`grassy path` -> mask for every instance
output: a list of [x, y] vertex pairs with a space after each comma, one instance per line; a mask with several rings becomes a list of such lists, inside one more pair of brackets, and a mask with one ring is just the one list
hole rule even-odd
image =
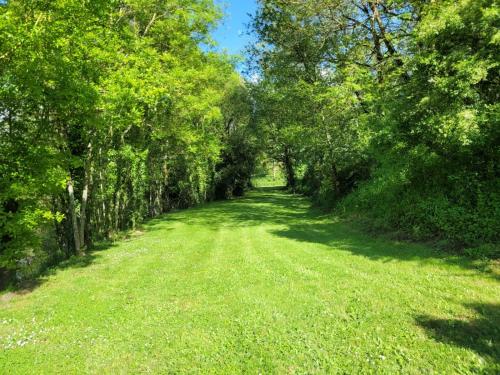
[[324, 373], [387, 373], [438, 374], [495, 372], [500, 370], [500, 285], [498, 276], [476, 268], [470, 261], [439, 255], [424, 247], [371, 238], [344, 224], [310, 209], [307, 200], [272, 190], [261, 189], [242, 199], [216, 203], [168, 215], [149, 224], [142, 234], [54, 271], [33, 292], [0, 300], [0, 374], [89, 373]]

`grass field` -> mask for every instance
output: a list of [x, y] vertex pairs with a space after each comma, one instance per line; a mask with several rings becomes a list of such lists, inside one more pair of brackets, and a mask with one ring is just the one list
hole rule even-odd
[[145, 373], [257, 373], [434, 374], [495, 373], [500, 371], [500, 282], [497, 274], [468, 260], [439, 254], [428, 248], [369, 237], [349, 225], [310, 208], [307, 200], [273, 189], [258, 189], [244, 198], [172, 213], [152, 222], [126, 240], [98, 250], [85, 258], [73, 260], [52, 271], [32, 291], [0, 296], [0, 374]]
[[273, 176], [271, 172], [265, 175], [257, 176], [252, 177], [252, 185], [257, 188], [261, 188], [264, 187], [268, 188], [273, 187], [277, 188], [285, 185], [286, 181], [284, 175], [280, 170]]

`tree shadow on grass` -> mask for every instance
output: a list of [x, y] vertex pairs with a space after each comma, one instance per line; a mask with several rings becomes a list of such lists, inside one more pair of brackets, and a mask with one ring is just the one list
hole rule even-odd
[[[424, 264], [439, 261], [466, 269], [480, 272], [496, 280], [500, 280], [500, 275], [490, 261], [479, 261], [463, 256], [451, 254], [427, 245], [412, 242], [389, 239], [385, 236], [371, 233], [312, 207], [308, 201], [303, 199], [299, 200], [295, 207], [290, 207], [289, 202], [298, 200], [288, 195], [281, 194], [281, 197], [271, 194], [273, 205], [281, 208], [277, 210], [255, 206], [253, 210], [244, 210], [232, 217], [235, 221], [240, 221], [246, 225], [256, 223], [260, 218], [265, 222], [276, 224], [282, 224], [285, 228], [272, 231], [273, 235], [301, 242], [322, 244], [331, 248], [345, 251], [377, 261], [388, 262], [393, 260], [406, 261], [416, 261]], [[267, 201], [266, 194], [262, 200]], [[260, 198], [256, 195], [255, 200]]]
[[109, 249], [117, 245], [111, 241], [104, 241], [95, 245], [83, 255], [79, 256], [71, 256], [70, 258], [60, 261], [55, 260], [50, 264], [46, 265], [45, 269], [35, 278], [26, 280], [10, 286], [0, 291], [1, 292], [8, 290], [9, 292], [4, 295], [2, 299], [6, 301], [17, 295], [24, 295], [30, 293], [47, 281], [48, 277], [55, 275], [61, 270], [70, 269], [84, 268], [92, 264], [100, 257], [99, 252]]
[[492, 364], [485, 369], [482, 369], [483, 373], [487, 373], [496, 374], [500, 373], [500, 304], [468, 304], [467, 307], [475, 311], [478, 317], [472, 320], [452, 319], [440, 319], [429, 316], [421, 316], [416, 319], [417, 324], [424, 329], [428, 335], [437, 341], [472, 350], [483, 357], [487, 357]]
[[73, 268], [84, 268], [94, 263], [97, 259], [101, 257], [99, 253], [110, 249], [116, 246], [118, 244], [116, 242], [109, 240], [105, 241], [102, 241], [95, 244], [81, 256], [73, 256], [68, 259], [62, 261], [51, 267], [44, 272], [41, 276], [47, 276], [55, 274], [58, 271]]
[[354, 229], [346, 224], [332, 219], [330, 222], [320, 222], [301, 225], [290, 224], [286, 229], [272, 231], [277, 236], [302, 242], [322, 244], [332, 248], [346, 251], [367, 257], [374, 260], [388, 260], [392, 258], [396, 258], [402, 260], [418, 260], [424, 257], [430, 256], [435, 257], [440, 255], [436, 252], [418, 245], [378, 238]]
[[324, 219], [302, 225], [294, 224], [288, 225], [286, 229], [272, 231], [276, 236], [296, 240], [294, 241], [322, 244], [334, 249], [345, 251], [377, 261], [388, 262], [393, 260], [406, 261], [414, 261], [424, 264], [439, 261], [466, 269], [480, 272], [493, 279], [500, 280], [500, 275], [489, 268], [490, 262], [481, 262], [462, 256], [454, 256], [432, 247], [405, 241], [397, 241], [367, 233], [348, 224], [331, 219], [326, 223]]
[[[173, 224], [178, 222], [189, 225], [198, 225], [215, 231], [221, 228], [238, 228], [265, 225], [278, 227], [270, 232], [276, 236], [303, 242], [322, 244], [335, 249], [347, 251], [373, 260], [382, 261], [400, 260], [405, 261], [432, 262], [438, 260], [464, 268], [482, 272], [499, 280], [499, 275], [493, 274], [486, 269], [481, 269], [478, 263], [466, 258], [453, 256], [434, 250], [429, 247], [373, 236], [344, 223], [336, 221], [332, 216], [312, 207], [308, 199], [288, 194], [279, 188], [259, 188], [246, 196], [232, 200], [214, 202], [183, 210], [176, 210], [154, 219], [147, 221], [141, 226], [140, 231], [145, 233], [154, 232], [166, 232], [174, 229]], [[99, 252], [114, 246], [113, 241], [97, 244], [86, 256], [74, 257], [48, 269], [39, 279], [34, 281], [30, 288], [34, 289], [43, 282], [43, 277], [53, 274], [62, 269], [87, 267], [96, 261]], [[134, 236], [127, 236], [122, 240], [133, 240]]]
[[333, 216], [313, 207], [308, 199], [302, 197], [289, 194], [278, 188], [259, 188], [244, 197], [228, 201], [221, 201], [171, 213], [150, 221], [148, 225], [148, 230], [158, 229], [162, 230], [171, 223], [178, 222], [188, 225], [195, 225], [216, 231], [222, 228], [244, 228], [254, 226], [276, 226], [276, 229], [268, 229], [273, 235], [301, 242], [322, 244], [333, 249], [346, 251], [378, 261], [387, 262], [394, 260], [405, 261], [415, 261], [424, 264], [439, 261], [471, 270], [481, 272], [490, 277], [500, 280], [500, 275], [489, 268], [490, 262], [479, 262], [463, 256], [454, 256], [431, 247], [406, 241], [398, 241], [375, 235], [347, 223], [337, 220]]
[[84, 268], [92, 265], [95, 261], [101, 257], [101, 252], [108, 250], [117, 246], [119, 242], [127, 241], [131, 241], [146, 233], [158, 231], [166, 232], [174, 229], [165, 226], [165, 219], [157, 218], [145, 222], [136, 229], [122, 232], [120, 237], [115, 240], [103, 240], [96, 243], [83, 255], [79, 256], [74, 255], [67, 259], [62, 260], [58, 259], [53, 260], [50, 264], [47, 264], [45, 268], [36, 278], [27, 280], [17, 284], [11, 285], [4, 289], [0, 289], [0, 293], [7, 290], [10, 291], [9, 296], [4, 299], [9, 299], [13, 296], [18, 295], [22, 295], [30, 293], [44, 283], [48, 277], [52, 276], [65, 269], [75, 269]]
[[156, 224], [163, 222], [173, 222], [178, 221], [183, 223], [203, 226], [210, 229], [217, 230], [223, 227], [241, 227], [258, 226], [263, 224], [280, 225], [288, 224], [294, 222], [298, 223], [308, 219], [317, 219], [317, 214], [309, 210], [309, 202], [304, 198], [286, 194], [277, 189], [259, 188], [256, 192], [252, 192], [247, 196], [227, 201], [219, 201], [167, 214], [153, 222]]
[[[125, 232], [114, 241], [101, 241], [96, 244], [82, 256], [73, 256], [68, 259], [54, 258], [37, 277], [14, 285], [10, 284], [5, 286], [0, 292], [10, 291], [9, 296], [27, 294], [33, 291], [45, 282], [48, 277], [56, 274], [61, 270], [73, 268], [82, 268], [90, 266], [102, 255], [98, 254], [115, 246], [118, 242], [134, 240], [139, 235], [152, 232], [159, 232], [163, 234], [175, 229], [169, 225], [176, 222], [205, 225], [215, 230], [222, 225], [228, 225], [241, 226], [256, 225], [264, 221], [270, 222], [283, 223], [293, 219], [301, 219], [302, 213], [293, 211], [294, 200], [292, 196], [280, 193], [281, 188], [259, 188], [259, 194], [255, 196], [251, 195], [233, 200], [213, 202], [182, 210], [174, 210], [161, 216], [147, 220], [136, 229]], [[279, 212], [284, 209], [292, 209], [292, 212]], [[265, 207], [260, 206], [263, 202]]]

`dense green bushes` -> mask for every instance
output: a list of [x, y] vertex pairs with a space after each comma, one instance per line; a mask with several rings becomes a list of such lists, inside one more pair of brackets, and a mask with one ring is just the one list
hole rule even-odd
[[215, 191], [215, 198], [222, 199], [238, 196], [242, 196], [246, 190], [250, 187], [251, 179], [255, 166], [255, 157], [257, 150], [253, 136], [245, 129], [233, 131], [228, 138], [228, 143], [222, 154], [220, 163], [216, 166]]
[[[498, 84], [499, 68], [497, 58], [500, 47], [496, 36], [499, 22], [498, 8], [490, 1], [462, 1], [431, 4], [422, 10], [420, 23], [416, 26], [410, 51], [411, 57], [406, 66], [410, 76], [399, 85], [382, 87], [380, 96], [386, 116], [380, 124], [385, 127], [382, 134], [390, 134], [392, 138], [387, 148], [376, 147], [373, 154], [382, 162], [382, 167], [375, 171], [378, 180], [391, 181], [384, 187], [375, 180], [365, 187], [363, 203], [352, 196], [351, 202], [365, 207], [372, 216], [385, 217], [389, 223], [420, 239], [439, 238], [456, 248], [476, 246], [486, 243], [498, 243], [500, 239], [500, 150], [500, 131], [498, 119]], [[387, 152], [383, 158], [377, 155], [382, 151]]]
[[187, 207], [216, 197], [216, 189], [239, 195], [247, 185], [254, 155], [250, 138], [240, 141], [237, 134], [245, 134], [250, 118], [249, 107], [233, 107], [234, 98], [248, 97], [245, 87], [227, 57], [202, 50], [199, 43], [209, 43], [209, 32], [221, 14], [212, 1], [198, 0], [165, 2], [150, 0], [100, 1], [84, 2], [75, 0], [25, 1], [12, 0], [0, 7], [0, 273], [11, 275], [16, 270], [18, 279], [25, 278], [43, 264], [83, 252], [96, 240], [107, 238], [121, 230], [134, 227], [146, 218], [159, 215], [173, 208]]
[[[454, 249], [473, 249], [471, 253], [494, 253], [500, 241], [500, 176], [499, 69], [500, 41], [498, 34], [500, 19], [497, 2], [492, 0], [468, 0], [439, 2], [372, 0], [285, 2], [277, 0], [264, 0], [252, 24], [261, 42], [253, 51], [263, 79], [258, 85], [260, 89], [260, 124], [269, 134], [269, 142], [281, 141], [283, 150], [289, 150], [288, 160], [292, 160], [292, 170], [298, 181], [290, 187], [312, 196], [318, 204], [337, 208], [342, 212], [370, 218], [370, 225], [375, 228], [394, 231], [419, 240], [434, 240]], [[286, 165], [283, 154], [270, 153]]]

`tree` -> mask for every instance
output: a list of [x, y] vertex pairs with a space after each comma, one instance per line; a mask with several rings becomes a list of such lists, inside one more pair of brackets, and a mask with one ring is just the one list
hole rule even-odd
[[[156, 216], [176, 207], [187, 207], [213, 198], [223, 157], [226, 179], [238, 182], [233, 190], [246, 186], [253, 167], [252, 147], [237, 149], [237, 144], [249, 144], [243, 134], [249, 120], [248, 108], [238, 108], [232, 96], [239, 92], [246, 96], [243, 84], [236, 78], [233, 63], [227, 56], [201, 50], [200, 43], [208, 40], [210, 31], [222, 14], [210, 0], [177, 0], [168, 2], [151, 0], [103, 1], [84, 2], [73, 0], [41, 1], [12, 0], [0, 8], [0, 99], [0, 134], [2, 178], [0, 182], [0, 269], [16, 270], [19, 278], [28, 277], [26, 263], [31, 263], [34, 272], [45, 264], [74, 254], [81, 255], [97, 240], [112, 237], [117, 231], [134, 227], [146, 218]], [[237, 119], [241, 141], [227, 135], [228, 117]], [[235, 164], [243, 159], [248, 160], [244, 176]], [[228, 150], [238, 150], [238, 158], [226, 158]]]

